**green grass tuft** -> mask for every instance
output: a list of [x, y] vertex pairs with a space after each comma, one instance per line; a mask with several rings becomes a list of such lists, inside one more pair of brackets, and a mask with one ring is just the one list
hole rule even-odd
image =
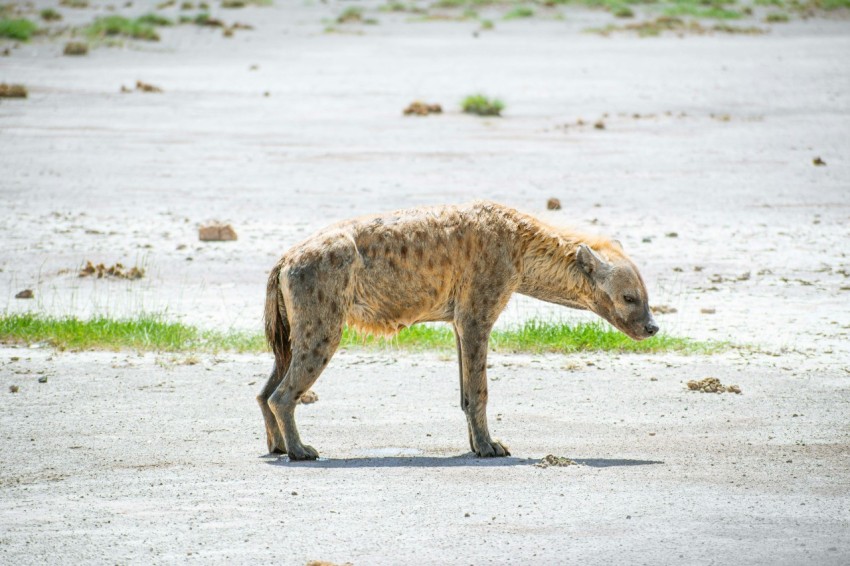
[[97, 18], [91, 25], [86, 28], [86, 34], [92, 39], [121, 36], [119, 37], [125, 37], [150, 41], [159, 41], [160, 38], [153, 25], [142, 21], [142, 18], [134, 19], [129, 19], [125, 17], [116, 15]]
[[505, 106], [501, 100], [497, 99], [490, 99], [486, 96], [482, 94], [474, 94], [466, 97], [462, 102], [462, 106], [463, 112], [483, 116], [500, 116]]
[[[29, 344], [43, 341], [59, 349], [84, 350], [92, 349], [111, 350], [166, 351], [170, 352], [197, 351], [209, 352], [226, 351], [259, 353], [267, 350], [264, 336], [260, 333], [204, 331], [185, 324], [170, 322], [157, 315], [144, 315], [131, 319], [116, 320], [105, 317], [82, 320], [73, 317], [55, 318], [26, 313], [0, 316], [0, 342]], [[605, 351], [642, 353], [671, 352], [690, 354], [715, 352], [726, 348], [725, 344], [696, 342], [688, 339], [661, 335], [637, 343], [600, 322], [582, 323], [571, 325], [533, 320], [512, 328], [495, 330], [491, 335], [490, 348], [497, 352], [568, 353], [582, 351]], [[455, 339], [452, 329], [443, 326], [415, 325], [389, 338], [374, 337], [345, 328], [340, 347], [356, 348], [451, 351], [455, 349]]]
[[45, 21], [58, 21], [62, 20], [62, 15], [56, 10], [52, 8], [45, 8], [39, 12], [41, 19]]
[[36, 24], [27, 19], [5, 19], [0, 19], [0, 38], [8, 38], [16, 40], [27, 41], [38, 29]]
[[505, 14], [504, 17], [505, 20], [518, 19], [529, 18], [534, 16], [534, 10], [527, 6], [517, 6]]
[[142, 24], [147, 24], [151, 26], [169, 26], [173, 25], [173, 21], [168, 18], [158, 14], [154, 13], [148, 13], [139, 17], [136, 21]]

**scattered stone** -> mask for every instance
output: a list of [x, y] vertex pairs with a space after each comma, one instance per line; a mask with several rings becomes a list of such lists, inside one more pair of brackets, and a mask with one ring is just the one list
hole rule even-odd
[[656, 305], [651, 307], [652, 313], [657, 314], [669, 314], [676, 313], [677, 309], [673, 307], [666, 305]]
[[10, 385], [9, 390], [10, 393], [18, 393], [19, 391], [19, 386], [15, 385]]
[[15, 296], [16, 299], [33, 299], [34, 297], [34, 292], [30, 289], [26, 289], [17, 293]]
[[560, 200], [556, 198], [552, 197], [547, 200], [547, 209], [550, 210], [559, 210], [562, 208]]
[[213, 223], [205, 226], [201, 226], [199, 230], [199, 239], [202, 241], [233, 241], [237, 240], [237, 234], [230, 224]]
[[741, 388], [737, 385], [724, 386], [718, 378], [708, 377], [698, 381], [692, 380], [687, 382], [688, 389], [705, 393], [722, 393], [727, 392], [732, 393], [741, 394]]
[[151, 84], [141, 81], [137, 81], [135, 88], [138, 91], [150, 93], [159, 93], [163, 92], [161, 88]]
[[430, 104], [419, 101], [414, 101], [403, 111], [404, 115], [412, 115], [425, 116], [431, 114], [438, 114], [442, 113], [442, 108], [440, 104]]
[[699, 311], [703, 314], [714, 314], [716, 313], [716, 309], [714, 308], [703, 308]]
[[48, 377], [46, 376], [42, 376], [38, 378], [38, 382], [41, 383], [47, 383], [48, 381]]
[[308, 390], [308, 391], [301, 395], [300, 400], [299, 398], [300, 403], [305, 404], [311, 404], [317, 402], [319, 399], [318, 395], [312, 390]]
[[818, 166], [825, 166], [826, 162], [820, 157], [815, 157], [813, 160], [813, 165]]
[[545, 457], [538, 463], [535, 464], [535, 467], [543, 468], [554, 467], [565, 467], [573, 465], [579, 465], [574, 461], [565, 457], [560, 457], [550, 454]]
[[0, 83], [0, 98], [28, 98], [28, 90], [24, 85], [18, 84], [14, 84]]
[[606, 127], [604, 121], [601, 119], [594, 123], [594, 127], [595, 129], [604, 130]]
[[129, 269], [125, 268], [122, 263], [117, 263], [111, 266], [106, 266], [102, 263], [95, 265], [91, 261], [87, 261], [86, 265], [80, 270], [79, 277], [87, 277], [92, 276], [100, 279], [106, 277], [112, 277], [122, 279], [134, 280], [143, 278], [145, 273], [144, 269], [139, 268], [135, 266]]
[[665, 234], [665, 236], [669, 238], [676, 238], [678, 237], [678, 233], [676, 232], [670, 232]]
[[62, 53], [67, 56], [82, 56], [88, 54], [88, 44], [81, 42], [72, 42], [67, 42]]

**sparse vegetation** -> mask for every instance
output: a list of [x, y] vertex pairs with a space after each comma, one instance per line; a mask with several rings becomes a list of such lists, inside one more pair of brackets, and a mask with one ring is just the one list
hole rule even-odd
[[81, 9], [88, 8], [89, 4], [88, 0], [60, 0], [59, 5], [77, 9]]
[[487, 19], [485, 19], [480, 22], [482, 31], [483, 30], [492, 30], [495, 28], [494, 24], [491, 20]]
[[677, 17], [663, 16], [654, 19], [627, 24], [622, 26], [612, 24], [601, 28], [591, 28], [584, 31], [606, 36], [616, 32], [635, 32], [641, 37], [654, 37], [659, 36], [666, 32], [682, 35], [690, 34], [699, 35], [714, 33], [744, 34], [753, 35], [763, 34], [766, 30], [753, 26], [743, 27], [724, 23], [720, 23], [707, 27], [694, 20], [687, 21]]
[[351, 23], [361, 23], [363, 20], [363, 11], [361, 8], [352, 6], [347, 8], [336, 18], [336, 22], [340, 24]]
[[503, 102], [498, 99], [491, 99], [482, 94], [475, 94], [467, 97], [463, 100], [462, 105], [463, 112], [483, 116], [500, 116], [502, 111], [505, 107]]
[[51, 21], [58, 21], [62, 20], [62, 15], [56, 10], [52, 8], [47, 8], [40, 11], [39, 14], [42, 20], [50, 22]]
[[765, 22], [770, 23], [787, 23], [790, 19], [787, 13], [769, 13], [765, 18]]
[[125, 17], [116, 15], [97, 18], [86, 30], [87, 36], [93, 39], [112, 37], [124, 37], [149, 41], [159, 41], [160, 37], [151, 23], [147, 23], [140, 18], [134, 19], [129, 19]]
[[146, 24], [153, 26], [170, 26], [174, 24], [169, 18], [153, 13], [148, 13], [139, 17], [137, 20], [139, 23]]
[[0, 38], [7, 38], [16, 40], [27, 41], [38, 29], [37, 25], [31, 21], [23, 18], [19, 19], [8, 19], [4, 18], [0, 20]]
[[508, 12], [504, 15], [504, 19], [507, 20], [529, 18], [534, 16], [534, 10], [527, 6], [517, 6]]
[[[213, 352], [217, 351], [258, 352], [266, 351], [265, 337], [261, 333], [204, 331], [188, 325], [166, 321], [161, 316], [143, 315], [132, 319], [118, 320], [102, 317], [84, 320], [71, 317], [55, 318], [26, 313], [0, 316], [0, 343], [47, 343], [59, 349], [131, 349], [143, 351], [186, 351]], [[704, 343], [663, 335], [636, 342], [601, 322], [583, 323], [572, 325], [532, 320], [513, 328], [493, 331], [489, 345], [494, 352], [567, 353], [580, 351], [653, 352], [676, 352], [686, 354], [709, 353], [724, 349], [728, 345], [716, 343]], [[341, 343], [342, 348], [393, 348], [409, 350], [438, 350], [455, 351], [455, 338], [451, 329], [443, 326], [417, 325], [405, 329], [392, 338], [376, 338], [345, 328]]]

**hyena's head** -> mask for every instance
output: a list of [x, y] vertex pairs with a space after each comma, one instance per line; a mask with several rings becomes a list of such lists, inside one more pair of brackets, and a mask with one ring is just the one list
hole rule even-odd
[[584, 243], [577, 247], [576, 260], [579, 267], [590, 283], [591, 293], [587, 307], [633, 339], [642, 340], [656, 334], [659, 329], [650, 311], [647, 292], [641, 276], [636, 267], [623, 252], [619, 244], [615, 242], [606, 260]]

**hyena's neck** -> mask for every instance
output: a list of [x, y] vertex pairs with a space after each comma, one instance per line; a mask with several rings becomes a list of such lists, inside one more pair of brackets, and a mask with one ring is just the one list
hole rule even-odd
[[548, 226], [530, 217], [526, 217], [523, 221], [518, 223], [518, 243], [523, 249], [523, 258], [522, 281], [516, 292], [542, 300], [574, 308], [587, 309], [592, 299], [591, 287], [576, 262], [576, 250], [579, 244], [584, 243], [595, 249], [604, 244], [602, 239]]

